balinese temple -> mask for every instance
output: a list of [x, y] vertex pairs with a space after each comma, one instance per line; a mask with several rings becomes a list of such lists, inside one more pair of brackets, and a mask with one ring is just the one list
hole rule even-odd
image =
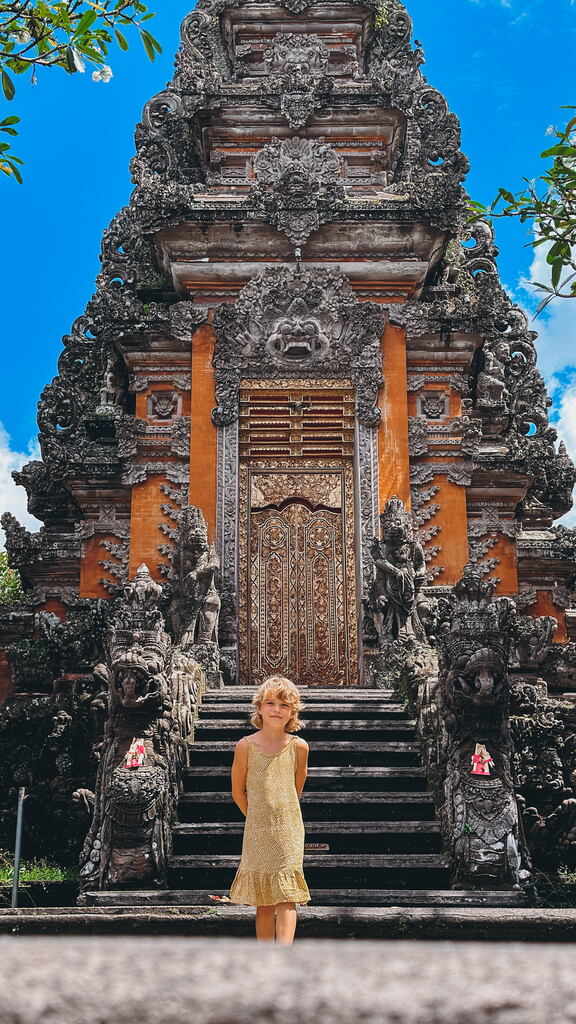
[[[182, 25], [173, 81], [147, 103], [136, 131], [132, 197], [104, 232], [97, 291], [66, 337], [56, 376], [40, 397], [38, 422], [42, 458], [15, 474], [43, 528], [34, 535], [4, 516], [10, 564], [20, 571], [29, 604], [2, 617], [4, 697], [22, 702], [27, 694], [68, 693], [108, 658], [109, 717], [119, 693], [126, 713], [126, 664], [115, 678], [114, 647], [151, 634], [161, 616], [163, 644], [198, 668], [192, 703], [239, 699], [269, 675], [287, 676], [305, 690], [312, 722], [319, 700], [384, 700], [397, 684], [410, 701], [423, 751], [419, 762], [430, 769], [430, 728], [445, 736], [435, 755], [445, 786], [444, 834], [481, 837], [457, 871], [497, 876], [518, 882], [531, 874], [526, 820], [540, 844], [566, 820], [564, 862], [574, 851], [574, 812], [576, 753], [571, 697], [576, 688], [576, 536], [555, 522], [571, 508], [575, 469], [547, 416], [551, 403], [536, 364], [535, 333], [500, 284], [491, 228], [470, 217], [458, 118], [422, 73], [424, 57], [407, 11], [399, 1], [201, 0]], [[52, 668], [34, 663], [33, 650], [51, 632], [62, 656]], [[108, 616], [108, 648], [95, 652], [90, 618]], [[509, 850], [503, 861], [501, 835], [483, 827], [496, 802]], [[113, 853], [100, 888], [123, 878]], [[556, 726], [525, 731], [554, 705]], [[521, 791], [530, 807], [522, 829], [513, 792]], [[317, 743], [320, 763], [343, 757]], [[201, 712], [195, 742], [202, 748]]]

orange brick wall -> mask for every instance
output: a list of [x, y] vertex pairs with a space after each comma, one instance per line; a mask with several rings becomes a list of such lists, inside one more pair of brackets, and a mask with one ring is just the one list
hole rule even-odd
[[390, 497], [396, 495], [410, 508], [409, 456], [408, 451], [408, 411], [406, 349], [405, 333], [403, 329], [388, 325], [382, 342], [383, 370], [385, 385], [380, 394], [378, 403], [382, 413], [378, 434], [379, 478], [379, 504], [382, 511]]
[[430, 546], [438, 544], [442, 548], [437, 556], [430, 561], [429, 568], [441, 564], [445, 569], [436, 579], [439, 585], [455, 584], [460, 578], [469, 556], [467, 528], [467, 513], [466, 488], [449, 481], [444, 475], [437, 475], [431, 483], [440, 489], [431, 501], [441, 507], [429, 523], [424, 524], [424, 528], [429, 525], [440, 526], [440, 533], [430, 542]]
[[119, 545], [119, 539], [111, 535], [97, 534], [84, 542], [80, 571], [80, 597], [85, 598], [107, 598], [111, 596], [108, 590], [99, 583], [100, 578], [105, 577], [117, 582], [114, 577], [99, 564], [100, 560], [107, 560], [114, 561], [113, 557], [103, 546], [102, 542], [107, 540]]
[[169, 502], [161, 487], [167, 482], [163, 474], [149, 476], [145, 482], [134, 485], [132, 489], [130, 554], [129, 567], [129, 579], [133, 578], [139, 566], [143, 563], [147, 565], [154, 579], [163, 579], [157, 567], [159, 562], [165, 561], [157, 546], [167, 540], [159, 527], [161, 522], [166, 522], [166, 517], [160, 507]]
[[192, 345], [191, 436], [189, 500], [190, 504], [201, 509], [204, 514], [208, 527], [209, 541], [214, 540], [216, 529], [217, 477], [217, 429], [212, 422], [211, 413], [216, 404], [212, 363], [214, 344], [214, 331], [208, 324], [196, 330]]
[[502, 595], [510, 595], [517, 594], [519, 588], [515, 539], [500, 535], [495, 545], [487, 554], [487, 558], [499, 558], [499, 563], [490, 575], [498, 577], [500, 581], [496, 589], [496, 593]]

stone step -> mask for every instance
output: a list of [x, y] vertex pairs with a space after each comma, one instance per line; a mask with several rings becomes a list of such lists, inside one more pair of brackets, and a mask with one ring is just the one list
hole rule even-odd
[[[439, 823], [433, 822], [413, 822], [357, 821], [309, 822], [305, 823], [306, 843], [327, 846], [323, 853], [339, 854], [370, 853], [380, 854], [397, 853], [441, 853], [442, 839]], [[215, 821], [183, 823], [173, 826], [173, 851], [175, 856], [187, 855], [230, 854], [241, 855], [244, 828], [243, 823]]]
[[[326, 730], [336, 734], [334, 738], [339, 739], [341, 733], [350, 730], [370, 733], [369, 738], [380, 732], [387, 733], [399, 729], [405, 729], [414, 733], [416, 723], [405, 715], [404, 718], [382, 720], [361, 718], [344, 718], [340, 719], [322, 718], [307, 720], [303, 721], [299, 735], [305, 736], [306, 732], [317, 732]], [[244, 721], [240, 718], [213, 718], [211, 714], [201, 715], [195, 727], [203, 732], [207, 729], [216, 730], [220, 733], [242, 729], [244, 735], [247, 728], [254, 730], [248, 718]]]
[[[334, 854], [328, 853], [304, 853], [304, 870], [308, 886], [316, 887], [337, 888], [345, 881], [348, 887], [369, 888], [415, 888], [436, 889], [449, 886], [449, 865], [447, 859], [438, 853], [368, 854]], [[225, 854], [181, 855], [171, 857], [169, 861], [168, 881], [170, 888], [204, 888], [215, 886], [225, 891], [230, 886], [239, 863], [239, 855]]]
[[[324, 718], [305, 722], [299, 735], [315, 745], [320, 740], [325, 741], [342, 739], [359, 741], [386, 740], [398, 739], [415, 742], [415, 724], [407, 718], [389, 721], [379, 721], [360, 719], [329, 720]], [[200, 742], [211, 740], [236, 741], [246, 735], [248, 730], [253, 729], [248, 720], [245, 722], [226, 719], [210, 721], [201, 716], [195, 727], [195, 741]]]
[[[409, 834], [439, 834], [441, 825], [437, 822], [403, 821], [399, 822], [377, 821], [345, 821], [324, 822], [312, 821], [307, 822], [306, 829], [307, 835], [326, 834], [334, 834], [338, 833], [354, 835], [360, 830], [368, 834], [396, 834], [402, 832]], [[235, 835], [243, 835], [243, 823], [213, 821], [215, 822], [177, 823], [173, 829], [173, 834], [181, 836], [197, 836], [214, 835], [218, 836]]]
[[[312, 904], [317, 907], [323, 906], [424, 907], [468, 907], [472, 908], [489, 907], [527, 907], [527, 899], [522, 892], [513, 890], [479, 891], [460, 890], [354, 889], [310, 889]], [[210, 898], [211, 890], [170, 890], [107, 891], [92, 891], [85, 894], [86, 907], [172, 907], [215, 906], [214, 901]]]
[[[374, 702], [367, 702], [350, 703], [342, 702], [308, 702], [301, 714], [301, 718], [306, 721], [319, 717], [324, 718], [329, 716], [330, 720], [338, 721], [342, 718], [360, 717], [372, 720], [381, 718], [387, 720], [392, 720], [396, 718], [407, 718], [407, 708], [402, 703]], [[238, 720], [244, 720], [248, 722], [255, 709], [251, 704], [216, 702], [210, 702], [201, 704], [200, 711], [201, 719], [218, 720], [229, 717]]]
[[[339, 702], [354, 701], [382, 701], [398, 699], [398, 693], [392, 689], [344, 688], [319, 688], [303, 686], [299, 688], [304, 704], [307, 699], [318, 701], [335, 701]], [[250, 703], [255, 692], [255, 687], [238, 687], [231, 686], [216, 690], [207, 690], [203, 697], [202, 703], [235, 702], [245, 702]]]
[[[368, 742], [341, 740], [315, 741], [311, 753], [315, 766], [374, 766], [419, 765], [421, 752], [419, 744], [402, 741], [396, 742]], [[190, 748], [190, 762], [192, 766], [208, 765], [215, 766], [220, 764], [231, 766], [236, 743], [225, 741], [195, 741]]]
[[[416, 906], [310, 906], [298, 908], [297, 950], [298, 940], [312, 938], [394, 940], [450, 940], [460, 944], [464, 941], [522, 943], [517, 970], [526, 969], [527, 942], [564, 943], [576, 941], [576, 910], [534, 907]], [[17, 910], [0, 910], [0, 933], [7, 935], [76, 935], [80, 936], [113, 935], [181, 935], [186, 938], [186, 957], [194, 957], [195, 949], [190, 947], [190, 937], [254, 937], [254, 908], [229, 905], [209, 906], [127, 907], [90, 907]], [[500, 985], [496, 1010], [493, 996], [484, 1000], [482, 1019], [505, 1020], [498, 1008], [520, 1009], [515, 1019], [530, 1024], [544, 1020], [568, 1021], [573, 998], [567, 981], [563, 990], [566, 994], [560, 1013], [548, 1018], [531, 1015], [526, 1004], [506, 1000], [506, 987]], [[411, 1015], [410, 1020], [444, 1020], [437, 987], [429, 990], [428, 999], [418, 1004], [416, 1017]], [[459, 987], [450, 1020], [465, 1020], [465, 993]], [[261, 1004], [259, 1019], [264, 1019], [278, 993], [270, 989], [268, 1002]], [[420, 962], [424, 973], [434, 949], [426, 949]], [[386, 970], [386, 950], [379, 954], [380, 974]], [[406, 990], [398, 1007], [410, 1006], [410, 992]], [[570, 978], [568, 959], [563, 957], [563, 977]], [[210, 1004], [210, 1019], [217, 1019], [217, 1007], [212, 1015], [213, 1000]], [[411, 952], [400, 946], [403, 958], [410, 958]], [[489, 949], [486, 956], [494, 963], [494, 951]], [[417, 985], [419, 975], [412, 972], [412, 982]], [[486, 961], [486, 992], [490, 974]], [[75, 946], [74, 967], [78, 964], [78, 951]], [[24, 1012], [17, 1019], [33, 1019]], [[206, 947], [205, 943], [197, 948], [199, 956]], [[452, 961], [452, 974], [456, 977], [456, 964]], [[246, 1003], [246, 1019], [252, 1006]], [[436, 986], [439, 977], [438, 970], [433, 978]], [[543, 983], [553, 972], [542, 975]], [[440, 949], [443, 961], [448, 953]], [[129, 1004], [120, 1003], [127, 1013]], [[360, 961], [353, 966], [358, 974]], [[555, 993], [546, 989], [551, 1000]], [[325, 1015], [317, 1020], [334, 1019]], [[124, 1013], [121, 1020], [132, 1019]], [[317, 954], [325, 960], [326, 952]], [[20, 1004], [28, 1009], [29, 1001]], [[372, 1015], [369, 1020], [383, 1019]], [[136, 955], [132, 945], [130, 956]], [[26, 959], [33, 954], [25, 951]], [[178, 1014], [176, 1020], [186, 1019]]]
[[[309, 767], [306, 782], [307, 793], [323, 790], [345, 791], [349, 788], [365, 791], [404, 791], [425, 792], [427, 785], [427, 774], [425, 768], [419, 767], [343, 766], [334, 765]], [[186, 790], [198, 792], [207, 788], [212, 791], [216, 788], [230, 792], [230, 763], [224, 766], [220, 765], [192, 766], [183, 770], [183, 782]]]
[[[304, 820], [356, 820], [359, 816], [364, 821], [374, 821], [433, 820], [436, 811], [432, 794], [407, 792], [387, 793], [360, 790], [342, 791], [309, 792], [305, 789], [300, 800]], [[229, 790], [181, 794], [177, 811], [181, 822], [227, 820], [244, 821], [244, 817], [233, 801]]]

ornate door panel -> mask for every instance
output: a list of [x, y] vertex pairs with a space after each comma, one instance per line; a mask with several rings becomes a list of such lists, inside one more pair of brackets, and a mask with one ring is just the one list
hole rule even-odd
[[241, 506], [246, 517], [240, 540], [240, 639], [241, 673], [243, 681], [256, 683], [273, 674], [284, 674], [300, 685], [325, 686], [354, 685], [357, 681], [357, 644], [354, 555], [352, 539], [352, 474], [350, 465], [321, 470], [271, 470], [243, 467], [241, 474]]

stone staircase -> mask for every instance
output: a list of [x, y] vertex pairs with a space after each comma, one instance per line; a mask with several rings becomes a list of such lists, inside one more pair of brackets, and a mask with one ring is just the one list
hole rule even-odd
[[[456, 907], [519, 907], [523, 901], [517, 892], [460, 892], [449, 889], [449, 867], [432, 796], [428, 793], [413, 721], [394, 693], [380, 690], [315, 688], [303, 692], [305, 706], [302, 735], [310, 744], [309, 773], [301, 800], [306, 832], [305, 872], [314, 908]], [[210, 894], [227, 894], [241, 854], [243, 818], [230, 796], [230, 772], [235, 742], [253, 729], [249, 723], [252, 689], [236, 687], [207, 693], [203, 702], [179, 806], [179, 823], [175, 824], [167, 890], [88, 893], [86, 905], [97, 907], [214, 907]], [[243, 914], [254, 915], [250, 908], [221, 908]]]

